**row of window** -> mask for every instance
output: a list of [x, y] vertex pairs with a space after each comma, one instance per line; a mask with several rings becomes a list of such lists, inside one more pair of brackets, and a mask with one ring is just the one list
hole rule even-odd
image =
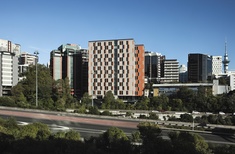
[[[129, 61], [118, 61], [118, 62], [114, 64], [118, 65], [129, 65], [130, 64]], [[105, 66], [112, 65], [113, 67], [114, 63], [113, 61], [106, 61], [105, 63], [104, 61]], [[97, 62], [94, 62], [94, 66], [99, 66], [97, 65], [102, 66], [103, 64], [103, 62], [99, 62], [101, 61]], [[127, 68], [129, 67], [127, 66], [126, 66]]]
[[[129, 91], [119, 91], [119, 95], [124, 95], [125, 92], [125, 95], [129, 95]], [[94, 91], [94, 95], [101, 95], [101, 91], [99, 89], [98, 91]], [[138, 95], [138, 91], [137, 92], [136, 90], [135, 95]], [[104, 95], [106, 92], [106, 91], [104, 91]], [[108, 92], [109, 89], [107, 89]]]
[[[117, 40], [116, 43], [119, 43], [119, 45], [125, 45], [123, 44], [129, 45], [129, 41], [128, 40], [124, 41]], [[115, 42], [109, 41], [105, 42], [103, 42], [104, 46], [109, 45], [114, 45]], [[100, 42], [97, 43], [98, 46], [102, 46], [102, 43]], [[95, 43], [94, 41], [93, 46], [96, 46], [96, 42]], [[115, 43], [115, 45], [116, 45], [116, 44]]]
[[[117, 57], [129, 57], [130, 54], [129, 53], [125, 54], [124, 53], [120, 54], [118, 52]], [[114, 54], [104, 54], [104, 57], [107, 58], [113, 58], [114, 56]], [[94, 56], [94, 58], [98, 58], [98, 56], [96, 53]], [[99, 54], [99, 58], [102, 58], [102, 53], [100, 56]]]
[[[114, 86], [104, 86], [104, 90], [114, 90]], [[99, 90], [103, 90], [103, 89], [102, 85], [100, 88], [100, 86], [95, 86], [93, 87], [94, 89], [92, 90], [98, 90], [98, 87], [99, 87]], [[123, 90], [126, 88], [122, 86], [118, 86], [117, 89], [118, 90]], [[126, 90], [129, 90], [129, 88], [127, 85]]]

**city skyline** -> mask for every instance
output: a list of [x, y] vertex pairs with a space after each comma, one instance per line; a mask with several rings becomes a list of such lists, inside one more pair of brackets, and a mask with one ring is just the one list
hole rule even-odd
[[104, 0], [98, 1], [93, 0], [81, 2], [73, 1], [42, 1], [38, 2], [30, 1], [13, 1], [3, 1], [1, 10], [2, 20], [4, 24], [0, 24], [0, 38], [12, 41], [12, 43], [19, 43], [21, 46], [21, 51], [27, 52], [32, 54], [37, 49], [39, 53], [39, 63], [47, 64], [50, 58], [50, 52], [60, 45], [68, 43], [79, 44], [83, 48], [88, 48], [88, 42], [92, 40], [99, 40], [120, 39], [133, 38], [138, 43], [144, 44], [146, 51], [151, 51], [158, 52], [170, 59], [177, 59], [179, 63], [187, 66], [188, 53], [199, 53], [217, 56], [224, 56], [225, 48], [225, 41], [227, 41], [227, 49], [230, 62], [228, 70], [235, 70], [235, 38], [235, 33], [234, 29], [235, 25], [235, 2], [231, 0], [219, 1], [221, 0], [194, 1], [180, 0], [176, 2], [172, 0], [162, 1], [147, 0], [142, 2], [128, 1], [121, 0], [117, 2]]

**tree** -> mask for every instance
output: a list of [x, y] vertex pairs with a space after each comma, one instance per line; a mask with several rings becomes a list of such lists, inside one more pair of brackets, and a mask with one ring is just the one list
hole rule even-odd
[[145, 97], [142, 97], [141, 100], [137, 101], [135, 105], [135, 108], [141, 110], [148, 110], [149, 109], [149, 105], [150, 101], [149, 98]]
[[89, 109], [89, 114], [100, 115], [100, 113], [97, 106], [90, 106]]
[[185, 122], [193, 122], [193, 116], [189, 114], [181, 114], [180, 117], [180, 121]]
[[171, 110], [176, 111], [183, 111], [186, 109], [183, 107], [183, 103], [181, 99], [177, 98], [174, 99], [173, 98], [170, 102], [169, 100], [169, 105], [171, 106]]
[[72, 140], [76, 141], [80, 140], [80, 133], [73, 130], [71, 130], [65, 133], [65, 139], [70, 140]]
[[26, 125], [21, 127], [18, 138], [22, 139], [26, 137], [32, 138], [34, 139], [43, 140], [47, 139], [50, 135], [51, 133], [47, 125], [46, 124], [38, 123], [31, 123], [33, 124]]
[[105, 94], [101, 108], [104, 109], [111, 109], [111, 105], [115, 103], [115, 98], [112, 92], [113, 91], [109, 91]]
[[181, 133], [176, 132], [172, 132], [168, 134], [171, 140], [173, 148], [174, 153], [177, 154], [210, 154], [211, 152], [208, 145], [205, 141], [200, 135], [188, 133], [189, 132], [179, 132]]
[[194, 91], [185, 86], [181, 86], [183, 87], [180, 87], [179, 91], [178, 91], [176, 96], [178, 96], [175, 98], [178, 98], [182, 100], [183, 104], [183, 106], [185, 106], [189, 111], [193, 111], [191, 110], [195, 109], [195, 105], [193, 101], [195, 97], [195, 93], [193, 92]]
[[92, 96], [87, 93], [84, 93], [82, 99], [81, 98], [81, 103], [86, 106], [90, 106], [92, 102]]
[[23, 93], [23, 89], [24, 90], [21, 83], [17, 84], [16, 86], [12, 87], [11, 91], [13, 99], [14, 99], [16, 104], [21, 107], [27, 107], [29, 106], [27, 102], [27, 100]]
[[15, 107], [16, 106], [15, 102], [13, 98], [8, 96], [3, 96], [1, 97], [0, 98], [0, 105], [3, 106]]
[[161, 135], [161, 130], [158, 125], [154, 124], [155, 123], [146, 122], [142, 122], [137, 126], [140, 133], [140, 134], [142, 141], [142, 150], [141, 148], [142, 153], [154, 154], [157, 153], [170, 153], [172, 152], [170, 147], [171, 147], [169, 142], [165, 140], [162, 139], [160, 135]]
[[125, 105], [126, 106], [124, 102], [122, 102], [124, 101], [120, 99], [116, 99], [113, 106], [115, 107], [110, 109], [125, 109]]
[[[36, 67], [32, 65], [30, 65], [27, 71], [21, 74], [26, 77], [23, 80], [19, 81], [17, 85], [14, 88], [13, 86], [12, 92], [16, 102], [24, 105], [21, 106], [28, 106], [30, 105], [35, 106], [36, 92]], [[50, 104], [51, 99], [52, 89], [52, 77], [51, 77], [49, 68], [48, 68], [44, 65], [38, 64], [38, 94], [39, 106], [43, 108], [43, 104], [44, 106], [48, 101]], [[30, 103], [28, 104], [23, 104], [25, 103]], [[40, 102], [44, 102], [45, 103], [40, 103]]]
[[7, 134], [15, 136], [18, 134], [19, 130], [20, 127], [18, 126], [16, 120], [12, 117], [8, 118], [7, 120], [3, 121], [3, 124], [2, 124], [5, 129]]
[[131, 148], [130, 141], [129, 142], [128, 138], [124, 132], [120, 129], [116, 127], [111, 127], [105, 132], [101, 135], [97, 143], [97, 146], [100, 150], [101, 148], [102, 153], [111, 153], [116, 154], [125, 153], [129, 153], [131, 152]]
[[149, 119], [153, 119], [158, 120], [159, 118], [157, 114], [152, 112], [150, 112], [149, 115]]

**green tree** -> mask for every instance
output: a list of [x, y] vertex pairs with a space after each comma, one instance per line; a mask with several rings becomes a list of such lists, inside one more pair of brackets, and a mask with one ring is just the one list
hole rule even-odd
[[180, 117], [180, 121], [185, 122], [193, 122], [193, 116], [189, 114], [181, 114]]
[[100, 113], [97, 106], [90, 106], [89, 109], [89, 114], [100, 115]]
[[70, 140], [72, 140], [76, 141], [80, 140], [80, 133], [73, 130], [71, 130], [65, 133], [65, 139]]
[[51, 133], [47, 125], [46, 124], [38, 123], [31, 123], [33, 124], [26, 125], [21, 127], [20, 131], [18, 135], [19, 135], [18, 137], [22, 139], [26, 137], [27, 137], [40, 140], [44, 140], [48, 138], [51, 134]]
[[113, 91], [109, 91], [105, 94], [101, 108], [104, 109], [111, 109], [113, 103], [114, 105], [115, 102], [115, 98], [112, 92]]
[[170, 143], [167, 141], [162, 139], [160, 135], [161, 135], [161, 130], [158, 125], [154, 124], [155, 123], [146, 122], [142, 122], [137, 126], [141, 136], [142, 142], [141, 152], [144, 153], [152, 154], [159, 153], [172, 153]]
[[150, 99], [146, 97], [142, 97], [139, 101], [136, 102], [135, 107], [136, 109], [141, 110], [148, 110], [149, 108]]
[[195, 97], [195, 93], [193, 92], [194, 91], [185, 86], [181, 87], [180, 87], [179, 91], [178, 91], [176, 96], [178, 96], [175, 98], [178, 98], [182, 100], [183, 104], [184, 107], [188, 109], [187, 110], [191, 111], [195, 109], [195, 105], [194, 101], [193, 101]]
[[81, 98], [81, 103], [86, 106], [90, 106], [92, 102], [92, 96], [87, 93], [84, 93], [82, 99]]
[[12, 87], [11, 91], [13, 99], [14, 99], [16, 104], [21, 107], [28, 107], [27, 99], [26, 98], [23, 93], [23, 89], [24, 90], [21, 83], [17, 84], [16, 86]]
[[116, 99], [114, 103], [114, 105], [111, 105], [114, 107], [110, 109], [125, 109], [126, 107], [125, 102], [124, 104], [123, 100], [119, 99]]
[[3, 124], [2, 124], [5, 129], [3, 130], [6, 130], [6, 134], [7, 134], [15, 136], [18, 134], [20, 128], [17, 123], [15, 119], [12, 117], [9, 118], [3, 121]]
[[116, 127], [111, 127], [105, 132], [101, 135], [98, 141], [98, 148], [102, 150], [102, 153], [111, 153], [115, 154], [126, 153], [130, 153], [131, 151], [131, 145], [129, 140], [125, 133], [120, 129]]
[[158, 120], [159, 118], [157, 114], [152, 112], [150, 112], [149, 115], [149, 119], [153, 119]]
[[183, 103], [181, 99], [177, 98], [174, 99], [173, 98], [170, 102], [169, 100], [169, 105], [171, 106], [171, 110], [176, 111], [183, 111], [187, 110], [183, 107]]
[[[22, 74], [24, 77], [24, 79], [20, 81], [19, 82], [12, 90], [14, 98], [17, 99], [14, 101], [25, 103], [25, 102], [30, 104], [29, 105], [35, 106], [36, 92], [36, 67], [32, 65], [30, 65], [27, 71]], [[43, 108], [43, 105], [50, 101], [52, 92], [52, 77], [51, 77], [49, 68], [48, 68], [44, 65], [39, 64], [37, 65], [38, 69], [38, 98], [39, 102], [44, 102], [44, 104], [43, 103], [39, 103], [39, 106]], [[23, 104], [23, 106], [27, 106], [27, 104]], [[25, 97], [26, 99], [28, 101], [25, 101]], [[22, 92], [23, 94], [23, 95], [21, 94]]]
[[208, 145], [205, 141], [200, 135], [188, 133], [189, 132], [179, 132], [181, 133], [175, 132], [171, 132], [170, 134], [169, 132], [169, 137], [170, 137], [173, 148], [174, 153], [177, 154], [210, 154], [211, 152]]
[[130, 138], [132, 142], [141, 142], [141, 135], [139, 131], [136, 131], [131, 134], [131, 138]]
[[15, 107], [16, 106], [15, 102], [13, 98], [8, 96], [3, 96], [1, 97], [0, 98], [0, 105], [3, 106]]

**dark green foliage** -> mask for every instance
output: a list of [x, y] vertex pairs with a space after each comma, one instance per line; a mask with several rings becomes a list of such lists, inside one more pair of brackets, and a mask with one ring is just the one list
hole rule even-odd
[[[169, 134], [170, 140], [171, 141], [162, 139], [161, 134], [161, 130], [156, 124], [147, 122], [140, 123], [138, 126], [139, 131], [133, 132], [131, 137], [128, 138], [124, 132], [120, 128], [112, 127], [98, 137], [91, 137], [83, 142], [80, 141], [80, 135], [78, 132], [71, 130], [67, 132], [58, 132], [54, 134], [51, 134], [47, 126], [40, 123], [35, 123], [24, 126], [18, 126], [15, 120], [12, 118], [5, 120], [0, 118], [0, 153], [25, 154], [30, 154], [53, 153], [62, 154], [66, 153], [73, 154], [81, 153], [92, 154], [134, 154], [138, 153], [143, 154], [166, 154], [170, 153], [179, 154], [208, 154], [212, 153], [219, 154], [228, 154], [234, 152], [234, 146], [209, 146], [202, 137], [196, 134], [187, 133], [183, 132], [179, 133], [174, 132]], [[134, 143], [143, 143], [139, 145]]]
[[130, 142], [127, 137], [125, 133], [120, 129], [115, 127], [111, 127], [98, 138], [97, 138], [96, 142], [96, 146], [98, 153], [113, 154], [127, 153], [131, 153], [131, 146]]
[[4, 97], [0, 97], [0, 105], [2, 106], [6, 106], [13, 107], [17, 106], [15, 103], [14, 99], [8, 96], [2, 96]]
[[223, 146], [219, 145], [217, 146], [211, 147], [214, 154], [233, 154], [235, 151], [235, 146], [233, 145], [225, 145]]
[[157, 114], [155, 113], [150, 112], [149, 115], [149, 117], [147, 118], [151, 119], [158, 120], [159, 118]]
[[92, 104], [92, 96], [91, 96], [87, 93], [85, 93], [82, 98], [81, 101], [82, 105], [89, 106], [93, 105]]
[[141, 138], [142, 140], [141, 153], [152, 154], [158, 153], [161, 154], [168, 153], [172, 153], [170, 142], [166, 141], [168, 140], [163, 140], [160, 135], [161, 135], [161, 130], [158, 126], [158, 125], [148, 122], [143, 122], [138, 125], [138, 129], [140, 133]]
[[100, 113], [97, 106], [92, 107], [91, 105], [89, 108], [89, 113], [88, 111], [89, 114], [100, 115]]
[[193, 122], [193, 118], [192, 115], [188, 114], [181, 114], [180, 117], [181, 121], [184, 122]]
[[211, 152], [208, 145], [201, 136], [197, 135], [198, 134], [193, 134], [186, 132], [181, 132], [179, 133], [173, 132], [169, 134], [170, 140], [171, 138], [172, 146], [173, 150], [175, 154], [210, 154]]
[[112, 113], [106, 110], [102, 112], [101, 115], [105, 115], [108, 116], [112, 115]]

